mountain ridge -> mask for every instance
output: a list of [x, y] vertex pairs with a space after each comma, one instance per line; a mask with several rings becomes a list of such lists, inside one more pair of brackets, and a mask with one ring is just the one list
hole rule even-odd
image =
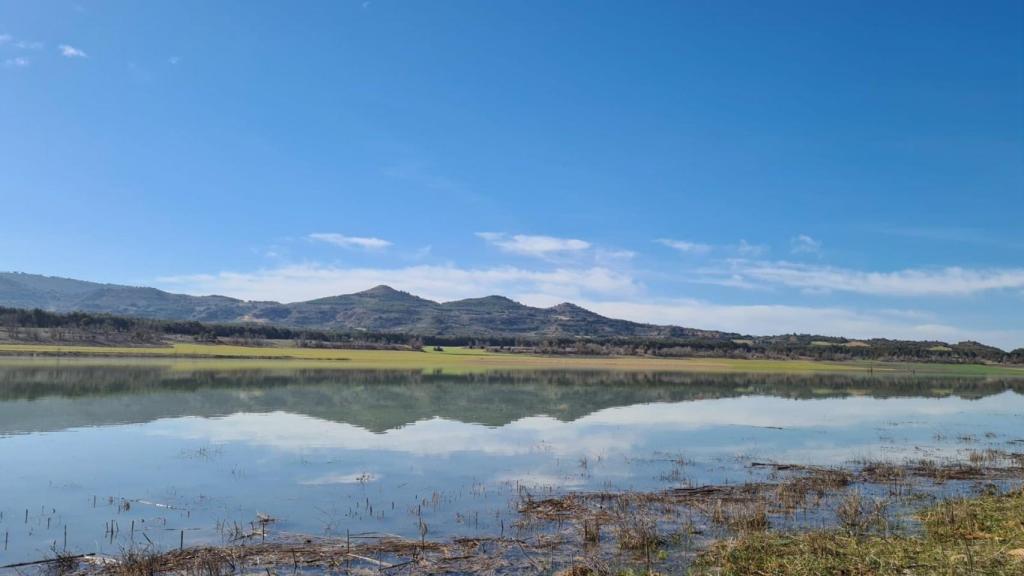
[[151, 287], [110, 284], [18, 272], [0, 272], [0, 305], [15, 308], [36, 308], [57, 313], [78, 312], [100, 313], [166, 320], [191, 320], [203, 322], [258, 323], [300, 328], [354, 331], [390, 332], [427, 336], [620, 337], [677, 338], [726, 338], [737, 335], [719, 331], [640, 323], [606, 317], [568, 302], [546, 308], [530, 307], [499, 294], [438, 303], [386, 285], [379, 285], [356, 293], [335, 295], [301, 302], [248, 301], [221, 295], [195, 296], [168, 292]]

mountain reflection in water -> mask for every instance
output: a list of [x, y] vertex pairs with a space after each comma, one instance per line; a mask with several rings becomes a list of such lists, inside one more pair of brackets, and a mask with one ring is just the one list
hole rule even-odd
[[502, 426], [529, 416], [548, 416], [567, 423], [603, 409], [641, 404], [682, 402], [750, 396], [765, 396], [794, 399], [814, 399], [864, 396], [873, 398], [936, 397], [982, 398], [1007, 391], [1024, 392], [1024, 380], [970, 377], [950, 378], [832, 374], [722, 374], [583, 371], [515, 371], [459, 375], [398, 371], [263, 370], [241, 371], [182, 370], [156, 366], [73, 366], [0, 367], [0, 434], [52, 431], [78, 427], [147, 422], [158, 419], [186, 416], [216, 417], [238, 413], [284, 412], [358, 426], [377, 433], [435, 417], [490, 426]]
[[[219, 370], [187, 363], [169, 365], [141, 362], [105, 365], [61, 361], [0, 366], [0, 530], [11, 538], [2, 560], [13, 562], [44, 558], [67, 526], [70, 550], [113, 554], [145, 537], [160, 548], [224, 541], [224, 526], [246, 525], [261, 513], [276, 517], [275, 531], [331, 535], [375, 531], [419, 539], [420, 520], [430, 525], [431, 538], [496, 534], [515, 523], [522, 489], [543, 495], [573, 490], [653, 491], [675, 486], [734, 483], [762, 479], [768, 470], [750, 465], [752, 461], [844, 465], [855, 459], [962, 457], [967, 440], [975, 450], [1019, 446], [1024, 415], [1024, 382], [1004, 379], [911, 377], [828, 374], [821, 375], [523, 371], [455, 375], [397, 371]], [[112, 536], [106, 528], [115, 521], [122, 531]]]

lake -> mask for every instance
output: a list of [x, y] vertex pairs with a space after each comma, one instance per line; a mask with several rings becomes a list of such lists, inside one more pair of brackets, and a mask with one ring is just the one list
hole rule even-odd
[[735, 484], [760, 481], [773, 472], [759, 463], [845, 466], [870, 460], [956, 459], [978, 449], [1019, 450], [1024, 438], [1024, 382], [1017, 380], [854, 375], [717, 374], [560, 371], [516, 371], [457, 375], [409, 371], [219, 370], [200, 361], [173, 364], [52, 361], [0, 365], [0, 565], [46, 558], [54, 547], [80, 553], [114, 554], [138, 544], [164, 549], [230, 541], [254, 531], [260, 517], [274, 519], [269, 536], [291, 534], [350, 537], [380, 532], [414, 539], [507, 534], [517, 529], [521, 499], [572, 492], [656, 491], [669, 487]]

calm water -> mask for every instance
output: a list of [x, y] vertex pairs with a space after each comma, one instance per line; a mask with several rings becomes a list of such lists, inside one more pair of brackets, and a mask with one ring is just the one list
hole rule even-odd
[[543, 372], [459, 376], [393, 372], [224, 372], [182, 367], [63, 365], [0, 367], [0, 565], [45, 557], [54, 544], [80, 552], [115, 553], [133, 541], [169, 547], [228, 540], [235, 525], [247, 531], [259, 513], [275, 517], [274, 531], [326, 535], [384, 532], [419, 538], [419, 516], [429, 525], [429, 538], [500, 533], [513, 525], [518, 494], [597, 489], [660, 489], [668, 486], [747, 481], [757, 477], [751, 461], [844, 465], [854, 459], [956, 456], [968, 448], [1013, 446], [1024, 437], [1024, 383], [981, 379], [941, 380], [923, 378]]

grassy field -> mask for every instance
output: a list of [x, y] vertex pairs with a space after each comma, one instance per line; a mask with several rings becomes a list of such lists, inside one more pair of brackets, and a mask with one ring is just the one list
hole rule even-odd
[[189, 361], [189, 368], [258, 368], [267, 367], [351, 369], [418, 369], [429, 371], [465, 372], [498, 369], [598, 369], [638, 371], [765, 372], [838, 372], [876, 374], [909, 374], [959, 376], [1024, 376], [1024, 367], [863, 362], [843, 362], [723, 359], [719, 358], [679, 359], [635, 357], [579, 357], [500, 354], [477, 349], [450, 347], [442, 351], [389, 351], [299, 348], [288, 346], [253, 347], [183, 343], [164, 347], [108, 347], [19, 344], [0, 344], [0, 366], [18, 363], [74, 359], [114, 361]]
[[874, 576], [941, 576], [978, 575], [1007, 576], [1024, 574], [1024, 491], [1011, 494], [945, 501], [920, 513], [924, 533], [913, 536], [852, 534], [843, 530], [815, 531], [804, 533], [751, 532], [718, 544], [700, 555], [690, 574], [694, 576], [743, 576], [755, 574], [801, 576], [832, 574]]

